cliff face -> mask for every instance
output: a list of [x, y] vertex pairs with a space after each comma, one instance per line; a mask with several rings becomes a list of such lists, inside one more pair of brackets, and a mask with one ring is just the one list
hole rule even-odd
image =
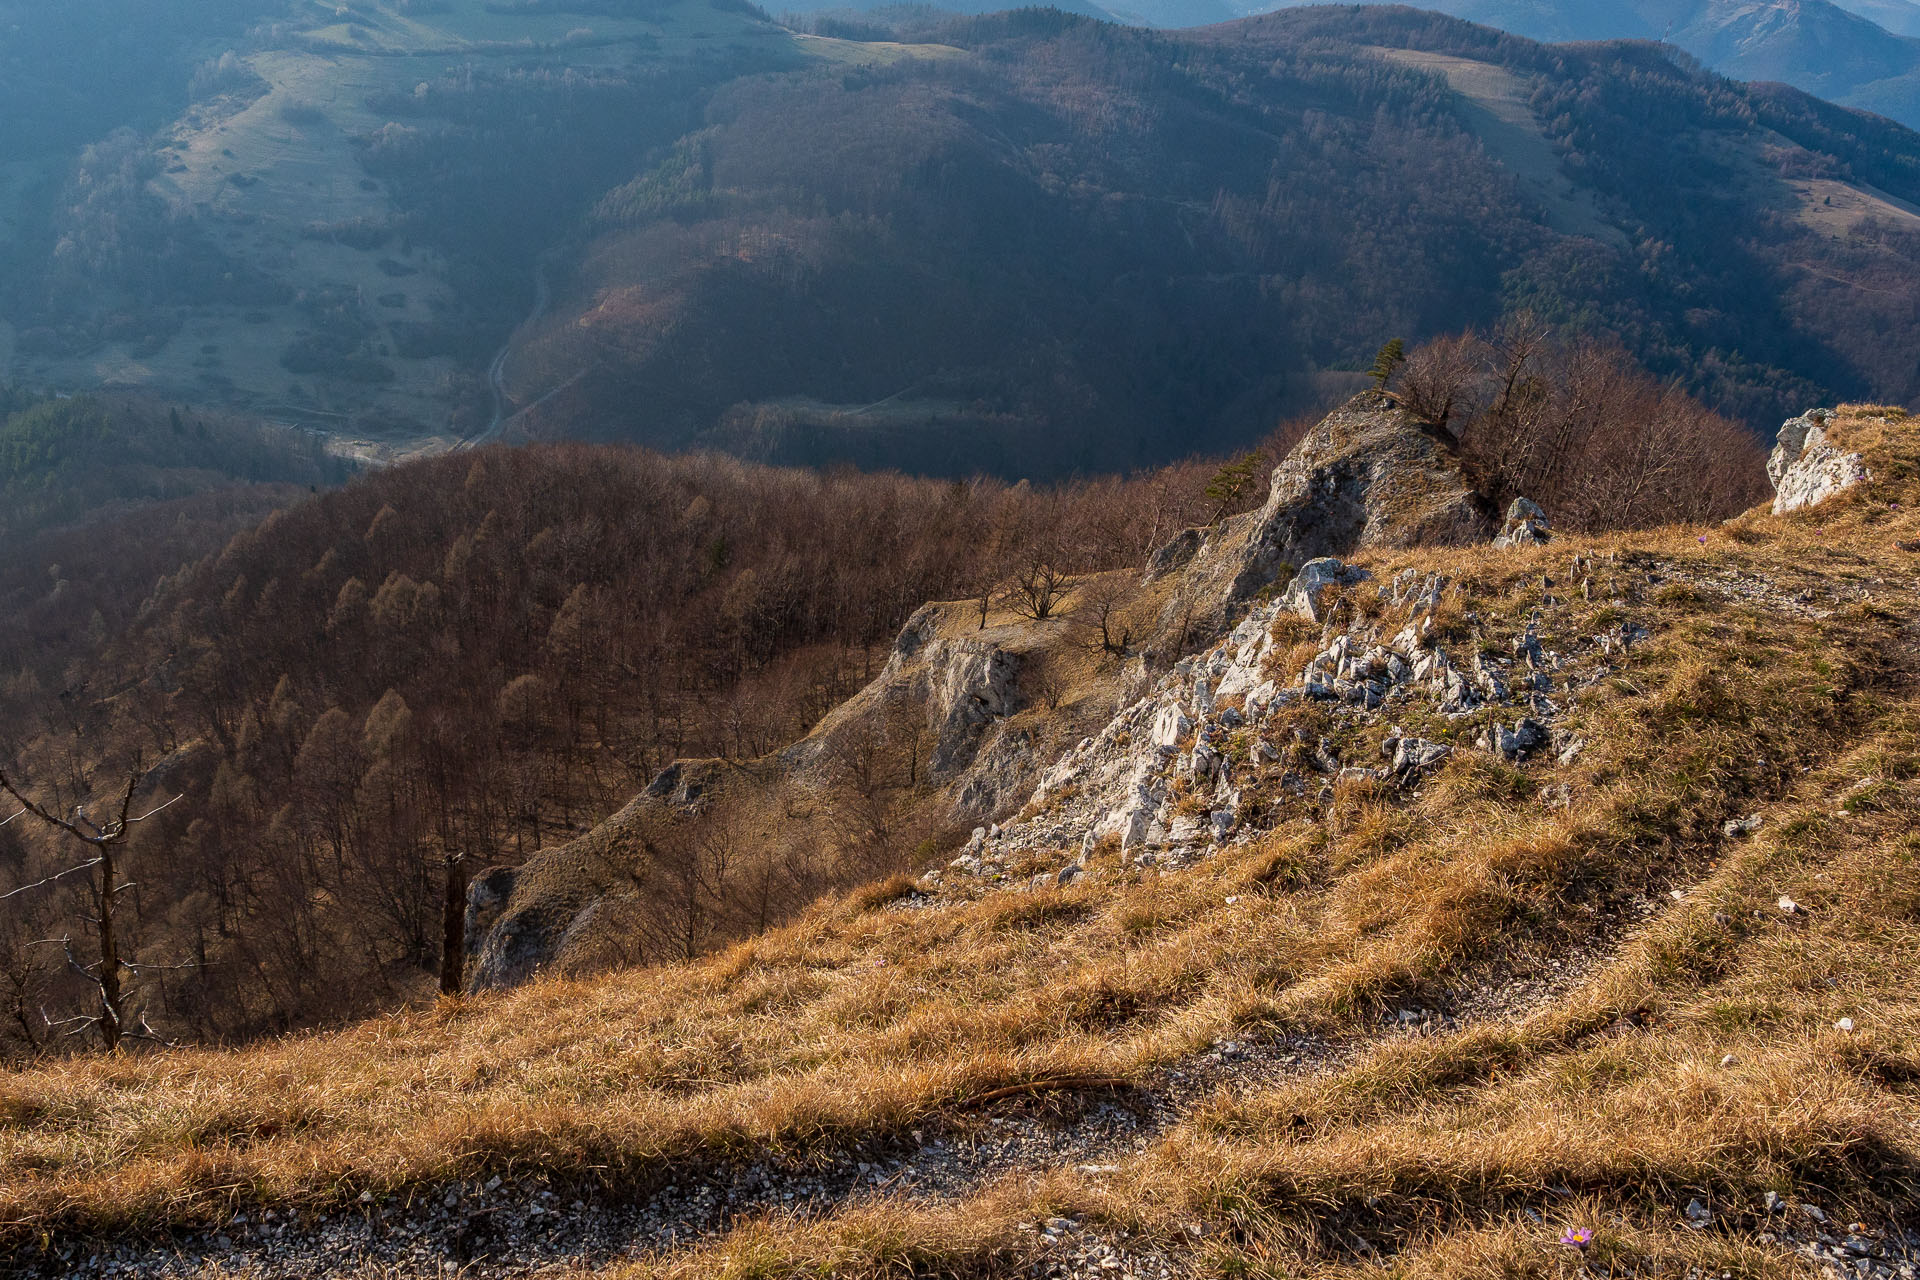
[[[1679, 576], [1699, 589], [1729, 590], [1721, 574], [1675, 570], [1587, 543], [1550, 541], [1549, 514], [1520, 499], [1502, 526], [1445, 440], [1411, 419], [1388, 397], [1365, 394], [1323, 419], [1273, 472], [1269, 499], [1259, 511], [1172, 539], [1136, 582], [1078, 587], [1154, 619], [1138, 652], [1091, 652], [1086, 629], [1064, 619], [981, 621], [971, 604], [928, 604], [903, 628], [883, 673], [800, 742], [759, 762], [681, 762], [598, 831], [475, 884], [469, 916], [475, 987], [512, 986], [547, 968], [581, 968], [632, 953], [607, 940], [634, 919], [617, 904], [642, 900], [674, 875], [662, 851], [726, 828], [831, 864], [874, 831], [832, 816], [873, 796], [848, 784], [849, 769], [870, 775], [875, 751], [907, 766], [919, 855], [951, 842], [920, 888], [928, 895], [1073, 881], [1100, 855], [1117, 853], [1128, 865], [1178, 867], [1302, 817], [1322, 821], [1339, 795], [1357, 788], [1405, 799], [1452, 756], [1470, 752], [1509, 766], [1576, 760], [1587, 744], [1577, 709], [1620, 672], [1659, 624], [1642, 588]], [[1821, 409], [1785, 424], [1771, 466], [1777, 515], [1831, 499], [1869, 477], [1853, 439], [1867, 429]], [[1765, 578], [1741, 589], [1769, 606], [1793, 608], [1787, 586]], [[1535, 585], [1477, 597], [1473, 584], [1509, 576], [1522, 565]]]
[[[842, 846], [872, 836], [829, 816], [835, 809], [870, 807], [872, 786], [849, 785], [849, 770], [872, 779], [876, 752], [908, 768], [916, 820], [937, 844], [942, 833], [978, 828], [962, 857], [978, 857], [997, 822], [1072, 785], [1086, 790], [1077, 845], [1117, 831], [1134, 844], [1235, 827], [1240, 805], [1228, 770], [1210, 766], [1220, 726], [1197, 722], [1212, 706], [1205, 684], [1236, 700], [1259, 685], [1263, 706], [1291, 699], [1263, 674], [1273, 621], [1283, 611], [1317, 619], [1322, 597], [1366, 576], [1325, 558], [1416, 547], [1482, 545], [1498, 528], [1490, 507], [1469, 482], [1447, 440], [1414, 421], [1389, 397], [1368, 392], [1320, 422], [1273, 472], [1269, 499], [1260, 510], [1209, 529], [1188, 530], [1155, 556], [1143, 583], [1108, 583], [1142, 619], [1143, 652], [1090, 652], [1085, 628], [1066, 617], [981, 619], [971, 604], [929, 604], [907, 622], [877, 680], [825, 718], [807, 738], [763, 760], [681, 762], [664, 771], [647, 792], [596, 830], [511, 872], [497, 871], [475, 882], [469, 908], [470, 986], [514, 986], [543, 969], [633, 955], [607, 935], [634, 926], [634, 913], [620, 909], [659, 892], [705, 828], [749, 825], [763, 842], [798, 841], [822, 864], [853, 855]], [[1329, 659], [1326, 688], [1340, 699], [1373, 676], [1374, 645]], [[1447, 657], [1406, 653], [1396, 667], [1444, 690], [1461, 679]], [[1195, 818], [1174, 815], [1169, 797], [1175, 774], [1219, 793]], [[1231, 629], [1228, 642], [1162, 673], [1159, 658]], [[1396, 585], [1397, 598], [1437, 608], [1444, 582]], [[1176, 714], [1186, 726], [1162, 747], [1147, 747], [1154, 721]], [[1125, 735], [1134, 745], [1095, 761], [1074, 742], [1110, 743]]]

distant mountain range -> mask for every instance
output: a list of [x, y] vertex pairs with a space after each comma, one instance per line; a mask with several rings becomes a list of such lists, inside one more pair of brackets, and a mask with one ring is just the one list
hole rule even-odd
[[137, 386], [323, 429], [364, 453], [523, 437], [616, 439], [808, 464], [838, 460], [936, 473], [1060, 476], [1241, 447], [1355, 382], [1382, 342], [1484, 326], [1522, 309], [1619, 339], [1639, 361], [1760, 429], [1818, 402], [1920, 400], [1920, 134], [1786, 87], [1732, 83], [1644, 42], [1544, 45], [1432, 12], [1374, 6], [1300, 8], [1182, 32], [1138, 30], [1051, 10], [781, 27], [739, 0], [597, 0], [594, 17], [451, 0], [440, 10], [363, 0], [344, 22], [333, 9], [195, 67], [190, 105], [158, 135], [123, 132], [82, 150], [54, 149], [11, 185], [12, 227], [0, 226], [0, 370], [31, 387]]
[[[1612, 4], [1586, 0], [1420, 0], [1414, 7], [1440, 12], [1537, 40], [1552, 42], [1630, 39], [1665, 41], [1698, 58], [1713, 70], [1737, 79], [1787, 83], [1837, 103], [1873, 111], [1920, 128], [1920, 38], [1920, 10], [1912, 0], [1627, 0]], [[1317, 0], [1064, 0], [1057, 7], [1132, 24], [1171, 28], [1202, 26], [1275, 9], [1306, 7]], [[782, 7], [802, 11], [847, 7], [844, 0], [802, 0]], [[942, 6], [956, 12], [978, 12], [992, 7], [988, 0], [949, 0]]]
[[1906, 36], [1920, 37], [1920, 6], [1908, 0], [1847, 0], [1841, 7], [1867, 18], [1889, 31]]
[[1845, 6], [1821, 0], [1631, 0], [1616, 4], [1596, 4], [1586, 0], [1432, 0], [1423, 6], [1540, 40], [1649, 39], [1668, 41], [1723, 74], [1743, 80], [1784, 82], [1841, 104], [1872, 110], [1912, 126], [1920, 126], [1920, 41], [1893, 32], [1920, 33], [1920, 7], [1905, 0], [1858, 0]]

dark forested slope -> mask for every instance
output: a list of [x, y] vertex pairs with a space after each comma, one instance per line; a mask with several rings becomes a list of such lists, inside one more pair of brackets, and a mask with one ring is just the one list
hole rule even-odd
[[315, 436], [226, 414], [174, 407], [137, 397], [98, 395], [56, 400], [0, 385], [0, 541], [19, 546], [36, 533], [61, 526], [86, 524], [150, 504], [220, 489], [264, 484], [308, 487], [341, 483], [353, 471], [351, 464], [328, 453]]
[[[788, 31], [727, 0], [606, 7], [578, 16], [464, 1], [428, 12], [370, 0], [349, 24], [316, 9], [216, 60], [195, 106], [159, 140], [124, 134], [90, 149], [42, 207], [28, 200], [0, 300], [17, 332], [13, 361], [39, 383], [145, 379], [387, 440], [503, 434], [706, 445], [784, 463], [848, 460], [953, 474], [1053, 475], [1150, 463], [1258, 438], [1279, 415], [1346, 390], [1381, 342], [1482, 325], [1524, 308], [1622, 340], [1640, 360], [1759, 429], [1818, 400], [1913, 401], [1920, 241], [1920, 136], [1780, 87], [1733, 84], [1650, 45], [1544, 46], [1410, 8], [1319, 6], [1182, 33], [1129, 29], [1051, 10]], [[484, 375], [513, 332], [494, 389]]]
[[1382, 339], [1483, 323], [1518, 307], [1619, 336], [1647, 364], [1758, 426], [1819, 397], [1920, 395], [1911, 361], [1894, 356], [1920, 337], [1913, 301], [1920, 276], [1920, 136], [1779, 88], [1748, 87], [1679, 66], [1650, 45], [1543, 47], [1431, 14], [1380, 8], [1296, 10], [1188, 34], [1139, 32], [1039, 10], [962, 21], [888, 64], [737, 79], [711, 96], [698, 126], [599, 202], [550, 312], [506, 365], [520, 430], [682, 444], [700, 440], [771, 459], [893, 461], [930, 470], [1050, 471], [1152, 460], [1247, 437], [1318, 387], [1318, 372], [1363, 363]]

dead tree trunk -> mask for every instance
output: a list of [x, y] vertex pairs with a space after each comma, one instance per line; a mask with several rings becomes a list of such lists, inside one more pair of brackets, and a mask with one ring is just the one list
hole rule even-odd
[[45, 945], [60, 945], [68, 967], [95, 987], [101, 1012], [49, 1024], [66, 1027], [70, 1036], [97, 1030], [105, 1049], [112, 1053], [127, 1037], [160, 1040], [142, 1020], [138, 1027], [127, 1026], [123, 969], [138, 975], [139, 969], [123, 955], [118, 913], [118, 896], [133, 884], [122, 880], [118, 852], [135, 827], [175, 802], [169, 801], [139, 817], [129, 816], [139, 777], [138, 767], [132, 770], [114, 816], [101, 825], [94, 822], [82, 807], [76, 808], [72, 820], [61, 819], [23, 794], [4, 771], [0, 771], [0, 790], [23, 807], [21, 811], [91, 848], [94, 857], [41, 880], [0, 895], [0, 900], [46, 886], [73, 875], [87, 874], [97, 941], [97, 960], [85, 964], [74, 955], [72, 936], [44, 940]]
[[442, 950], [440, 970], [440, 990], [443, 995], [454, 996], [461, 994], [464, 987], [464, 960], [466, 948], [466, 903], [469, 874], [469, 860], [464, 853], [452, 853], [445, 858]]

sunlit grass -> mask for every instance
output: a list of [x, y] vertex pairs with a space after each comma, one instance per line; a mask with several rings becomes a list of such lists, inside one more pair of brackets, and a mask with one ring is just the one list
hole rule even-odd
[[[1294, 821], [1175, 875], [1139, 870], [1104, 849], [1074, 885], [917, 907], [902, 880], [821, 905], [796, 924], [701, 962], [532, 987], [244, 1050], [76, 1060], [0, 1077], [0, 1222], [8, 1233], [214, 1219], [238, 1200], [310, 1205], [502, 1169], [642, 1189], [705, 1164], [857, 1143], [906, 1144], [913, 1128], [965, 1115], [971, 1099], [1013, 1083], [1077, 1075], [1147, 1080], [1226, 1035], [1316, 1034], [1342, 1049], [1337, 1067], [1203, 1103], [1109, 1178], [1055, 1169], [989, 1186], [959, 1205], [866, 1201], [819, 1220], [766, 1219], [632, 1274], [682, 1276], [1009, 1274], [1033, 1254], [1032, 1222], [1068, 1208], [1228, 1275], [1538, 1275], [1565, 1256], [1561, 1230], [1595, 1228], [1592, 1250], [1653, 1275], [1716, 1266], [1747, 1277], [1794, 1274], [1784, 1255], [1738, 1231], [1688, 1231], [1678, 1210], [1696, 1197], [1737, 1225], [1767, 1191], [1818, 1197], [1833, 1212], [1881, 1220], [1920, 1209], [1920, 835], [1920, 667], [1912, 557], [1895, 546], [1920, 530], [1914, 433], [1851, 417], [1842, 430], [1869, 453], [1876, 480], [1816, 513], [1581, 541], [1508, 555], [1405, 553], [1374, 567], [1438, 566], [1466, 585], [1463, 607], [1488, 634], [1528, 617], [1569, 638], [1632, 619], [1650, 633], [1610, 677], [1579, 693], [1565, 719], [1588, 743], [1572, 761], [1512, 767], [1461, 751], [1414, 798], [1347, 787], [1323, 822]], [[1383, 1030], [1382, 1013], [1410, 1003], [1439, 1006], [1518, 977], [1537, 985], [1452, 1030], [1418, 1036]], [[1726, 838], [1721, 823], [1753, 812], [1763, 823], [1749, 838]], [[1743, 596], [1728, 585], [1740, 574], [1765, 577], [1768, 590]], [[1575, 554], [1592, 561], [1590, 589], [1568, 578]]]

